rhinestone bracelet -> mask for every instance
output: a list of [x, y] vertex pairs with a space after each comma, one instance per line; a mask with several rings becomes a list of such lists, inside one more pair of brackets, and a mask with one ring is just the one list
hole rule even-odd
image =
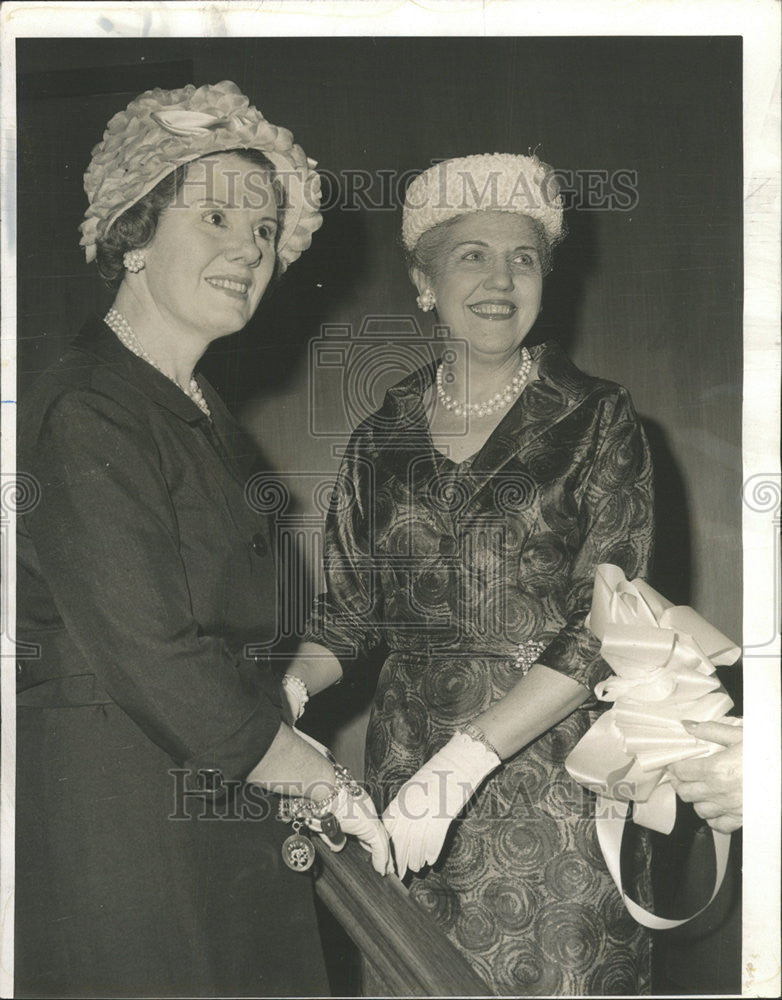
[[348, 769], [340, 764], [329, 754], [328, 760], [334, 768], [335, 776], [331, 791], [321, 799], [314, 800], [301, 797], [281, 798], [278, 813], [278, 817], [285, 822], [296, 820], [304, 821], [322, 818], [330, 812], [331, 807], [343, 789], [347, 790], [348, 794], [355, 798], [362, 796], [362, 790]]

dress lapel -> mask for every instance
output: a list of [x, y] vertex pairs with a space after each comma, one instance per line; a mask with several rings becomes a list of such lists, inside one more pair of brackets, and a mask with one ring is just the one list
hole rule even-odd
[[[538, 365], [538, 377], [526, 387], [478, 452], [464, 481], [468, 508], [486, 486], [512, 462], [512, 467], [523, 461], [525, 452], [578, 404], [587, 394], [586, 379], [564, 354], [556, 342], [547, 342], [531, 349], [533, 360]], [[378, 483], [392, 475], [408, 483], [411, 489], [430, 482], [439, 468], [438, 454], [433, 444], [422, 398], [425, 391], [435, 380], [436, 362], [417, 370], [387, 392], [383, 407], [372, 419], [377, 458]]]
[[126, 348], [106, 324], [97, 317], [93, 317], [85, 325], [73, 342], [72, 347], [99, 359], [130, 383], [140, 392], [187, 423], [194, 424], [207, 419], [198, 406], [169, 379], [155, 368]]
[[103, 321], [94, 316], [84, 327], [73, 343], [73, 347], [100, 359], [145, 396], [187, 424], [200, 429], [222, 464], [209, 463], [206, 467], [225, 494], [225, 482], [221, 472], [224, 467], [243, 488], [257, 464], [258, 453], [250, 438], [241, 430], [214, 389], [201, 374], [197, 378], [212, 415], [212, 423], [195, 403], [162, 373], [127, 349]]
[[415, 371], [388, 391], [381, 409], [370, 418], [376, 455], [376, 474], [378, 486], [391, 477], [399, 479], [415, 491], [422, 486], [428, 486], [437, 470], [437, 453], [432, 442], [423, 401], [425, 390], [434, 383], [437, 364], [433, 362]]
[[474, 497], [493, 479], [510, 465], [523, 463], [524, 455], [541, 436], [551, 431], [552, 427], [572, 410], [579, 397], [579, 382], [584, 379], [555, 342], [547, 342], [532, 349], [533, 360], [538, 365], [538, 377], [528, 384], [492, 433], [476, 456], [471, 468], [470, 490]]
[[204, 376], [198, 375], [198, 381], [208, 405], [212, 416], [212, 424], [204, 425], [207, 433], [227, 468], [240, 484], [244, 487], [253, 473], [259, 471], [260, 459], [258, 449], [250, 437], [240, 426], [230, 413], [219, 395]]

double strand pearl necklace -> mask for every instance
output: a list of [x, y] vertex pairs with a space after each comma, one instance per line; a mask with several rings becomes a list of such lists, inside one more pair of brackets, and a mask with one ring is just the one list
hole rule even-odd
[[436, 376], [437, 393], [440, 401], [446, 410], [451, 411], [457, 416], [472, 416], [483, 417], [506, 408], [516, 397], [528, 379], [532, 364], [532, 358], [527, 348], [522, 348], [521, 352], [522, 362], [512, 381], [501, 390], [484, 402], [476, 403], [460, 403], [444, 392], [443, 383], [443, 365], [442, 361], [438, 364]]
[[201, 390], [195, 378], [191, 377], [188, 390], [184, 390], [174, 377], [163, 371], [159, 364], [146, 352], [132, 328], [125, 318], [116, 309], [110, 308], [104, 319], [107, 324], [126, 348], [149, 364], [171, 381], [192, 400], [207, 417], [211, 419], [211, 413]]

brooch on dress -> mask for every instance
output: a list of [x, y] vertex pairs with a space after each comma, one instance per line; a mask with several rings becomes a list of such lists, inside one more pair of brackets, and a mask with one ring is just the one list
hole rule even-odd
[[516, 667], [521, 671], [522, 675], [526, 674], [534, 664], [540, 654], [545, 649], [546, 644], [537, 640], [529, 639], [518, 645], [515, 660]]

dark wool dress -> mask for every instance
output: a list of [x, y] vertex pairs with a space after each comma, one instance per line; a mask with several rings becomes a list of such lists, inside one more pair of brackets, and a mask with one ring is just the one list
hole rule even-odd
[[[579, 372], [554, 343], [532, 349], [539, 371], [472, 461], [456, 466], [433, 448], [421, 396], [434, 379], [434, 366], [419, 371], [390, 390], [381, 410], [358, 427], [346, 452], [327, 525], [327, 591], [310, 635], [331, 648], [345, 662], [382, 643], [388, 649], [371, 710], [366, 747], [366, 772], [379, 808], [463, 725], [514, 687], [525, 668], [515, 659], [520, 646], [533, 659], [591, 688], [611, 673], [584, 621], [590, 606], [595, 566], [603, 561], [620, 565], [629, 578], [645, 575], [652, 541], [652, 471], [646, 440], [626, 389]], [[489, 994], [639, 994], [649, 990], [650, 937], [626, 912], [602, 858], [594, 827], [594, 797], [570, 779], [563, 761], [603, 708], [592, 700], [507, 761], [486, 782], [451, 829], [438, 863], [411, 878], [410, 891], [485, 979]], [[642, 836], [637, 846], [636, 874], [643, 896], [648, 886], [648, 847]]]
[[[283, 866], [279, 846], [289, 830], [275, 819], [276, 802], [242, 780], [267, 750], [280, 724], [280, 691], [267, 662], [246, 657], [245, 643], [262, 643], [274, 635], [276, 617], [273, 548], [266, 518], [247, 503], [244, 488], [254, 460], [251, 448], [210, 386], [203, 384], [214, 424], [168, 379], [125, 349], [102, 322], [93, 321], [56, 365], [44, 374], [20, 415], [19, 472], [37, 480], [18, 534], [18, 639], [21, 643], [18, 670], [15, 957], [16, 996], [56, 997], [285, 996], [327, 994], [310, 879]], [[210, 777], [197, 772], [222, 772], [229, 791], [216, 797], [202, 792]]]

